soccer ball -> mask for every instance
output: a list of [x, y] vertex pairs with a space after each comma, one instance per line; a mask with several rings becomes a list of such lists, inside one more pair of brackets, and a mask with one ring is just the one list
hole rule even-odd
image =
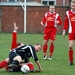
[[22, 73], [28, 73], [30, 70], [29, 66], [27, 65], [23, 65], [21, 68]]

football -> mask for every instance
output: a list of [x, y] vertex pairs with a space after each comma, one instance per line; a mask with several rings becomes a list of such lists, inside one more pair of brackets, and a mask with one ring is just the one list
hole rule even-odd
[[27, 73], [31, 70], [30, 69], [28, 65], [23, 65], [21, 68], [21, 72], [23, 73]]

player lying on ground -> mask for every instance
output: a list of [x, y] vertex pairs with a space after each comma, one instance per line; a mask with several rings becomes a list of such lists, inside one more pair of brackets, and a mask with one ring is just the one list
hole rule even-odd
[[[11, 50], [10, 49], [11, 52], [9, 53], [13, 52], [12, 49], [13, 51], [15, 47], [16, 48], [17, 46], [17, 48], [24, 45], [23, 43], [18, 43], [17, 45], [17, 32], [18, 26], [17, 28], [15, 22], [14, 25], [14, 29], [13, 33], [12, 42]], [[1, 68], [5, 67], [6, 69], [7, 70], [8, 70], [8, 66], [7, 66], [9, 62], [10, 64], [10, 61], [8, 57], [7, 59], [1, 62], [0, 63], [0, 68]], [[41, 46], [39, 45], [36, 46], [37, 45], [35, 45], [34, 49], [35, 47], [38, 52], [41, 48]], [[39, 61], [35, 61], [41, 71], [42, 71], [42, 69], [39, 63]], [[24, 61], [28, 63], [26, 59], [25, 58], [26, 61]], [[27, 59], [28, 59], [28, 58], [27, 57]], [[21, 61], [22, 63], [22, 60]], [[20, 63], [19, 62], [19, 64], [20, 64]], [[12, 67], [13, 67], [13, 66], [12, 65]]]
[[[34, 64], [30, 62], [26, 63], [22, 63], [17, 66], [19, 67], [9, 68], [8, 71], [11, 72], [20, 72], [26, 73], [31, 72], [35, 73], [36, 72], [42, 72], [38, 69], [35, 69]], [[26, 66], [28, 66], [29, 70], [26, 72], [25, 72], [26, 70]], [[24, 66], [25, 66], [23, 71], [22, 69], [23, 65]]]

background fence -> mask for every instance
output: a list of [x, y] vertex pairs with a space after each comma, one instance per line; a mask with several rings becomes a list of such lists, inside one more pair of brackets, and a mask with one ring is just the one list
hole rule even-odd
[[[2, 6], [0, 10], [0, 32], [12, 32], [13, 28], [13, 22], [16, 22], [19, 28], [19, 32], [24, 32], [24, 11], [21, 6]], [[49, 6], [27, 6], [26, 13], [27, 13], [26, 16], [26, 32], [29, 33], [43, 33], [43, 28], [40, 23], [45, 13], [49, 11]], [[63, 24], [62, 22], [62, 26], [58, 26], [58, 28], [56, 29], [58, 29], [57, 33], [62, 33], [63, 26], [65, 15], [66, 10], [67, 12], [68, 6], [56, 6], [56, 12], [59, 13], [59, 14], [61, 17]]]

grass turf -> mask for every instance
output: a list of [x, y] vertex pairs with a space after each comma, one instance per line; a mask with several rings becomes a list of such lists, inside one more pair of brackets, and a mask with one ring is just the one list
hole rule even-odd
[[[43, 69], [43, 72], [39, 73], [29, 73], [26, 75], [36, 75], [34, 74], [39, 75], [74, 75], [75, 73], [75, 64], [73, 66], [67, 66], [68, 60], [68, 41], [67, 37], [68, 39], [67, 34], [65, 38], [62, 37], [62, 35], [58, 35], [56, 36], [55, 45], [55, 50], [53, 55], [53, 59], [51, 61], [47, 59], [48, 60], [43, 60], [43, 53], [41, 49], [41, 51], [37, 53], [40, 63]], [[4, 34], [6, 33], [0, 33], [0, 61], [1, 61], [8, 57], [9, 52], [11, 44], [11, 34], [9, 33]], [[18, 37], [18, 39], [17, 39], [19, 43], [20, 41], [26, 43], [24, 44], [28, 44], [35, 45], [33, 44], [37, 43], [43, 44], [43, 34], [25, 34], [21, 33], [21, 35], [19, 32]], [[6, 72], [4, 68], [2, 69], [0, 69], [0, 75], [14, 75], [12, 74], [17, 75], [24, 75], [20, 72], [19, 74], [19, 72], [15, 73], [17, 72], [12, 73]], [[37, 68], [38, 68], [36, 64], [35, 63], [31, 57], [30, 60], [30, 61], [34, 63], [36, 69]], [[49, 49], [48, 47], [47, 55], [49, 55]], [[75, 59], [74, 58], [74, 63], [75, 63]], [[74, 48], [75, 50], [75, 45]], [[75, 51], [74, 54], [75, 56]]]

